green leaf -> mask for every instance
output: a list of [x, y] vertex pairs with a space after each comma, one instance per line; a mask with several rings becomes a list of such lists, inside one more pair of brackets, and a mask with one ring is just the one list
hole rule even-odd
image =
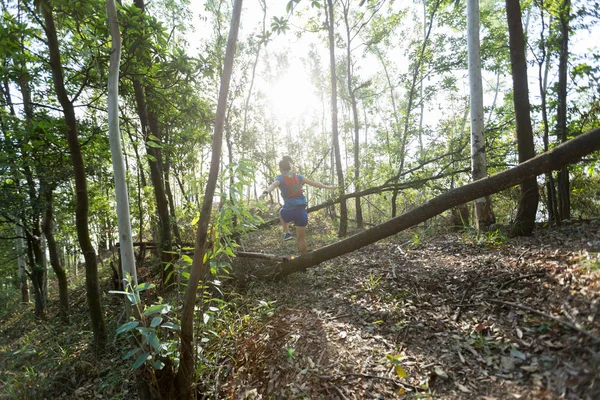
[[137, 285], [136, 289], [138, 292], [150, 289], [155, 288], [155, 285], [150, 283], [149, 283], [146, 282], [139, 285]]
[[149, 357], [150, 359], [150, 354], [146, 352], [143, 353], [143, 354], [139, 356], [133, 365], [133, 369], [136, 369], [142, 366]]
[[154, 370], [161, 370], [165, 365], [162, 361], [158, 360], [153, 363]]
[[130, 331], [136, 328], [140, 323], [139, 321], [131, 321], [121, 325], [118, 329], [117, 327], [116, 333], [117, 335], [125, 332]]
[[144, 311], [144, 315], [147, 316], [157, 313], [165, 314], [166, 313], [170, 311], [171, 307], [169, 304], [158, 304], [152, 306], [148, 308]]
[[153, 328], [155, 328], [162, 323], [163, 319], [162, 317], [154, 317], [151, 322], [150, 326]]
[[139, 348], [135, 348], [131, 350], [122, 358], [125, 360], [130, 358], [136, 354], [142, 349]]
[[193, 259], [189, 256], [184, 254], [183, 256], [182, 254], [182, 260], [187, 263], [190, 264], [194, 263], [193, 262]]
[[147, 343], [148, 343], [157, 351], [155, 352], [159, 352], [161, 348], [161, 344], [159, 339], [156, 334], [152, 332], [147, 337]]
[[162, 148], [162, 145], [159, 143], [151, 141], [149, 141], [145, 143], [148, 147], [157, 148]]
[[178, 325], [170, 322], [167, 322], [163, 324], [160, 327], [178, 331], [182, 328]]
[[191, 224], [192, 226], [197, 224], [200, 218], [201, 217], [197, 216], [192, 220]]
[[156, 156], [155, 158], [154, 156], [150, 154], [146, 154], [143, 156], [149, 159], [149, 160], [153, 162], [157, 162]]
[[148, 136], [148, 140], [149, 139], [153, 141], [160, 142], [160, 139], [154, 135], [152, 135], [152, 134]]

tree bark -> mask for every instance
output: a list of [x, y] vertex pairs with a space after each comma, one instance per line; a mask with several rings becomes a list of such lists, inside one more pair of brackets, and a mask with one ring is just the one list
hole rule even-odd
[[[351, 56], [351, 36], [349, 18], [349, 7], [350, 1], [344, 4], [343, 13], [347, 39], [346, 53], [347, 61], [347, 87], [350, 99], [353, 118], [354, 140], [354, 182], [355, 192], [360, 192], [360, 134], [357, 104], [355, 89], [352, 83], [353, 74]], [[360, 197], [355, 197], [355, 218], [358, 229], [363, 227], [363, 218]]]
[[[342, 198], [344, 197], [345, 189], [344, 177], [342, 167], [339, 139], [338, 124], [337, 89], [337, 76], [336, 71], [335, 48], [334, 28], [335, 24], [333, 4], [332, 0], [327, 0], [327, 15], [329, 42], [331, 86], [331, 100], [332, 122], [332, 138], [334, 150], [336, 171], [338, 180], [339, 191]], [[343, 237], [347, 235], [347, 206], [345, 200], [340, 202], [340, 223], [338, 233], [338, 237]]]
[[179, 398], [186, 400], [192, 398], [195, 382], [194, 320], [194, 311], [197, 289], [201, 278], [206, 278], [209, 271], [208, 264], [203, 262], [208, 235], [208, 227], [211, 215], [213, 199], [218, 178], [219, 166], [222, 148], [224, 122], [230, 83], [242, 8], [243, 0], [235, 0], [226, 50], [223, 70], [220, 87], [216, 115], [215, 128], [213, 139], [211, 164], [196, 237], [193, 261], [183, 303], [183, 308], [181, 313], [180, 366], [176, 378], [180, 394]]
[[30, 303], [30, 295], [27, 275], [26, 272], [26, 256], [25, 254], [26, 250], [23, 235], [23, 230], [20, 224], [20, 220], [17, 220], [17, 224], [15, 229], [16, 235], [16, 247], [18, 260], [19, 276], [21, 295], [21, 303]]
[[[471, 130], [471, 154], [472, 176], [473, 181], [487, 177], [487, 167], [484, 129], [483, 98], [480, 50], [480, 40], [479, 31], [480, 27], [479, 8], [479, 0], [467, 0], [467, 30], [470, 100]], [[484, 198], [476, 199], [475, 204], [475, 210], [477, 226], [480, 231], [488, 228], [494, 221], [491, 206], [491, 200], [489, 196]]]
[[[549, 125], [547, 107], [547, 97], [548, 75], [550, 67], [550, 61], [547, 57], [547, 41], [544, 36], [546, 24], [544, 18], [544, 2], [541, 0], [540, 3], [541, 18], [540, 45], [541, 54], [538, 63], [538, 76], [541, 104], [543, 131], [543, 143], [545, 152], [549, 150]], [[548, 222], [560, 223], [554, 177], [552, 173], [545, 174], [548, 216]], [[551, 23], [547, 25], [550, 27]]]
[[99, 348], [103, 348], [107, 340], [107, 335], [103, 312], [101, 304], [96, 253], [90, 238], [88, 215], [89, 202], [87, 190], [86, 173], [77, 133], [77, 121], [75, 116], [73, 104], [68, 97], [64, 83], [63, 70], [56, 29], [53, 16], [53, 11], [49, 0], [45, 0], [41, 8], [45, 23], [45, 29], [50, 58], [50, 62], [55, 92], [63, 110], [66, 127], [66, 134], [74, 172], [76, 191], [76, 227], [79, 244], [85, 258], [86, 274], [86, 284], [87, 298], [94, 337], [94, 342]]
[[[509, 35], [509, 43], [513, 82], [514, 102], [517, 136], [519, 164], [535, 156], [535, 152], [530, 115], [530, 105], [528, 95], [528, 88], [527, 67], [525, 55], [525, 42], [521, 18], [520, 0], [506, 0], [506, 7]], [[531, 236], [534, 230], [539, 197], [537, 179], [533, 177], [522, 182], [520, 186], [520, 200], [516, 218], [511, 231], [512, 236]]]
[[[568, 48], [569, 36], [570, 0], [563, 0], [559, 10], [560, 32], [559, 78], [558, 85], [557, 133], [557, 137], [561, 144], [566, 142], [568, 137], [567, 122], [567, 90], [568, 68]], [[566, 166], [558, 172], [558, 210], [561, 221], [567, 220], [571, 218], [570, 203], [570, 182], [568, 169]]]
[[47, 241], [51, 266], [57, 277], [59, 293], [59, 314], [62, 322], [69, 323], [69, 306], [68, 283], [66, 272], [61, 263], [58, 247], [53, 232], [53, 189], [44, 184], [43, 191], [45, 199], [45, 211], [43, 223], [43, 231]]
[[565, 165], [578, 162], [584, 156], [600, 149], [600, 127], [565, 143], [548, 152], [544, 153], [526, 161], [513, 168], [449, 191], [402, 215], [346, 239], [324, 247], [279, 265], [276, 274], [277, 278], [302, 270], [376, 242], [384, 238], [391, 236], [461, 204], [505, 190], [525, 180], [534, 178], [538, 175], [558, 169]]
[[[121, 137], [119, 125], [119, 68], [121, 56], [121, 38], [117, 16], [115, 0], [106, 0], [106, 6], [112, 46], [111, 50], [108, 81], [108, 97], [107, 102], [108, 114], [109, 139], [114, 177], [118, 221], [120, 262], [122, 270], [121, 278], [128, 280], [122, 284], [125, 289], [127, 282], [133, 288], [137, 287], [137, 275], [133, 244], [133, 237], [131, 225], [131, 218], [125, 166], [121, 144]], [[129, 316], [130, 307], [126, 298], [126, 310]]]
[[[157, 116], [149, 105], [152, 105], [149, 95], [153, 89], [147, 85], [143, 85], [137, 77], [132, 78], [133, 83], [138, 115], [141, 123], [147, 154], [151, 156], [148, 160], [150, 171], [150, 177], [154, 191], [160, 228], [159, 232], [161, 245], [160, 254], [163, 265], [162, 274], [162, 282], [165, 283], [172, 270], [172, 254], [168, 253], [172, 247], [172, 239], [170, 217], [168, 204], [163, 177], [162, 158], [161, 149], [153, 146], [148, 143], [155, 142], [150, 139], [150, 134], [161, 142], [161, 133]], [[136, 7], [145, 12], [145, 4], [144, 0], [134, 0]]]

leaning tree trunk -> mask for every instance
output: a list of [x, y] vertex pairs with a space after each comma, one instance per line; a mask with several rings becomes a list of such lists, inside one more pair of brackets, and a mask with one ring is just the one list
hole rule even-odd
[[[506, 8], [509, 31], [509, 42], [513, 82], [514, 102], [517, 136], [519, 164], [535, 156], [533, 137], [530, 115], [530, 106], [528, 94], [527, 66], [525, 56], [525, 42], [521, 18], [520, 0], [506, 0]], [[520, 188], [520, 200], [516, 218], [510, 234], [516, 236], [531, 236], [534, 229], [539, 197], [536, 177], [522, 181]]]
[[[560, 32], [559, 80], [558, 85], [557, 133], [558, 140], [562, 143], [566, 142], [568, 137], [567, 126], [567, 90], [568, 68], [568, 48], [569, 34], [570, 0], [563, 0], [559, 10]], [[558, 172], [558, 209], [561, 222], [570, 219], [571, 215], [570, 206], [570, 191], [569, 172], [566, 166]]]
[[204, 263], [205, 247], [207, 242], [209, 221], [210, 221], [214, 193], [217, 184], [222, 145], [224, 122], [235, 51], [242, 7], [242, 0], [235, 0], [232, 13], [231, 24], [227, 43], [216, 114], [215, 129], [213, 137], [212, 155], [209, 175], [201, 211], [195, 244], [194, 257], [184, 298], [180, 321], [181, 321], [180, 352], [180, 366], [177, 375], [177, 385], [180, 391], [179, 398], [187, 400], [193, 397], [195, 385], [194, 318], [197, 288], [201, 278], [206, 279], [209, 271], [208, 263]]
[[96, 253], [90, 238], [88, 215], [89, 204], [85, 168], [78, 138], [77, 125], [73, 104], [68, 97], [64, 82], [63, 70], [56, 29], [53, 16], [53, 11], [49, 1], [45, 0], [41, 8], [45, 23], [45, 29], [50, 58], [50, 63], [55, 91], [62, 108], [65, 120], [67, 140], [74, 172], [76, 192], [76, 227], [79, 244], [85, 258], [86, 274], [86, 292], [95, 344], [101, 349], [107, 342], [107, 333], [101, 304]]
[[[335, 56], [335, 49], [334, 26], [335, 26], [333, 5], [332, 0], [327, 0], [327, 15], [329, 39], [330, 61], [331, 87], [332, 128], [332, 134], [335, 159], [339, 190], [341, 197], [343, 198], [345, 191], [344, 177], [342, 167], [339, 139], [338, 124], [337, 91], [336, 63]], [[340, 201], [340, 224], [338, 232], [338, 237], [344, 237], [347, 233], [347, 226], [348, 218], [346, 200]]]
[[[467, 31], [470, 98], [471, 130], [471, 154], [472, 176], [473, 181], [487, 177], [487, 170], [484, 127], [483, 102], [479, 29], [480, 29], [479, 6], [479, 0], [467, 0]], [[494, 222], [490, 197], [475, 199], [475, 211], [478, 230], [484, 230]]]
[[46, 237], [51, 266], [57, 277], [59, 293], [59, 313], [61, 320], [65, 323], [69, 323], [69, 306], [68, 283], [66, 272], [61, 263], [58, 247], [54, 236], [53, 227], [53, 189], [44, 184], [42, 189], [45, 199], [45, 210], [43, 224], [43, 232]]
[[577, 162], [584, 156], [600, 149], [600, 127], [556, 147], [550, 151], [528, 160], [511, 169], [488, 177], [449, 191], [402, 215], [346, 239], [327, 246], [280, 264], [277, 268], [276, 276], [281, 277], [303, 270], [320, 263], [348, 253], [398, 233], [461, 204], [505, 190], [526, 180], [534, 178], [538, 175], [558, 169], [565, 165]]

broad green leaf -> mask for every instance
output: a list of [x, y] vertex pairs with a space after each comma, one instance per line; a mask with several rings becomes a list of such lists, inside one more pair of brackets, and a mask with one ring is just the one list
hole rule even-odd
[[144, 315], [147, 316], [157, 313], [165, 314], [166, 313], [170, 311], [171, 307], [169, 304], [158, 304], [152, 306], [148, 308], [144, 311]]
[[148, 136], [148, 140], [149, 139], [153, 141], [160, 142], [160, 139], [154, 135], [152, 135], [152, 134]]
[[156, 352], [159, 352], [161, 348], [161, 344], [159, 339], [155, 333], [153, 332], [147, 336], [147, 343], [148, 343], [154, 348]]
[[179, 325], [169, 322], [167, 322], [161, 325], [162, 328], [165, 328], [178, 331], [181, 329]]
[[131, 321], [121, 325], [118, 329], [117, 327], [116, 333], [117, 335], [124, 332], [130, 331], [136, 328], [140, 323], [139, 321]]
[[182, 254], [182, 260], [187, 263], [190, 264], [194, 263], [193, 262], [193, 259], [189, 256], [184, 254], [183, 256]]
[[146, 352], [145, 352], [141, 355], [140, 355], [133, 365], [133, 369], [136, 369], [143, 365], [148, 358], [150, 358], [150, 354]]
[[149, 141], [145, 143], [148, 147], [157, 148], [162, 148], [162, 145], [156, 142], [152, 141]]
[[122, 358], [125, 360], [130, 358], [142, 350], [139, 348], [135, 348], [131, 350]]
[[150, 326], [153, 328], [155, 328], [162, 323], [163, 319], [162, 317], [154, 317], [151, 322]]
[[146, 283], [139, 284], [136, 288], [137, 291], [142, 291], [150, 289], [155, 288], [155, 285], [150, 283], [144, 282]]

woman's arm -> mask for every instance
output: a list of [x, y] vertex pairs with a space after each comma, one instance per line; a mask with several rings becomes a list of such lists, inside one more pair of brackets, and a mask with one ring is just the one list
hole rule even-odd
[[311, 186], [319, 188], [329, 189], [331, 190], [336, 189], [336, 186], [331, 186], [325, 185], [321, 183], [314, 181], [311, 180], [305, 177], [304, 176], [301, 183], [304, 184], [306, 184]]
[[265, 191], [264, 190], [261, 197], [264, 196], [265, 196], [275, 188], [280, 186], [280, 182], [279, 180], [275, 180]]

